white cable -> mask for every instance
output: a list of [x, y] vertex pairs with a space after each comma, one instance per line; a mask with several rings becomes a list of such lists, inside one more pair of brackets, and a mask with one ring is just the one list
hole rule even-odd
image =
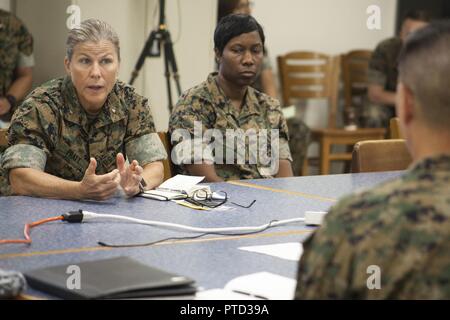
[[179, 224], [165, 222], [146, 220], [138, 219], [125, 216], [106, 214], [102, 214], [86, 211], [83, 210], [83, 221], [87, 220], [100, 219], [107, 219], [127, 221], [147, 225], [165, 227], [171, 229], [175, 229], [199, 233], [214, 233], [243, 232], [255, 232], [263, 230], [269, 227], [273, 227], [297, 222], [303, 222], [306, 220], [303, 218], [295, 218], [276, 221], [259, 226], [236, 227], [218, 228], [203, 228], [187, 226]]

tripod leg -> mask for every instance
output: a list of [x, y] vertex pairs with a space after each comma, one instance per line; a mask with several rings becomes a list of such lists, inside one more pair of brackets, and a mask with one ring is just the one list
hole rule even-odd
[[169, 54], [167, 42], [164, 42], [164, 59], [165, 73], [167, 89], [168, 99], [168, 103], [169, 103], [168, 107], [170, 112], [172, 112], [173, 107], [172, 98], [171, 88], [170, 79], [169, 60]]
[[150, 55], [150, 51], [156, 39], [156, 32], [151, 32], [142, 51], [140, 55], [133, 71], [130, 79], [129, 84], [132, 85], [137, 77], [146, 57]]
[[182, 92], [179, 80], [179, 77], [177, 65], [173, 48], [173, 43], [172, 43], [170, 35], [168, 31], [166, 31], [165, 34], [165, 43], [166, 51], [170, 65], [174, 79], [176, 84], [178, 95], [179, 96], [180, 96]]

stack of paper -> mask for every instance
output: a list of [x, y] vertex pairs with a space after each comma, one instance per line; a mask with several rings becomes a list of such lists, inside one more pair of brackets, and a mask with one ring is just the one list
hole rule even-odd
[[143, 192], [140, 196], [153, 199], [160, 200], [172, 200], [183, 199], [188, 196], [192, 196], [193, 192], [194, 192], [200, 189], [210, 190], [208, 186], [201, 186], [197, 185], [204, 179], [204, 176], [193, 176], [181, 175], [179, 174], [174, 177], [167, 180], [157, 188]]

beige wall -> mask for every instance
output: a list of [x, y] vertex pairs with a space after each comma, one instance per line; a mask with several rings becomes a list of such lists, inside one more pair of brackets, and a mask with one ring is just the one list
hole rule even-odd
[[10, 1], [8, 0], [0, 0], [0, 9], [9, 10], [10, 8]]
[[16, 0], [15, 4], [17, 16], [22, 19], [33, 36], [34, 40], [34, 50], [35, 62], [33, 82], [33, 86], [35, 87], [50, 79], [64, 75], [64, 70], [63, 61], [65, 53], [65, 41], [67, 33], [66, 22], [66, 9], [70, 2], [69, 0]]

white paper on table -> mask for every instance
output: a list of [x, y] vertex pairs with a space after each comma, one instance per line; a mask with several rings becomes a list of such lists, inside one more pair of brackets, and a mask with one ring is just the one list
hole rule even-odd
[[195, 176], [177, 175], [167, 180], [162, 184], [158, 187], [152, 190], [148, 190], [143, 192], [140, 196], [153, 199], [160, 200], [174, 200], [185, 199], [186, 195], [191, 196], [196, 191], [201, 189], [208, 193], [211, 193], [210, 187], [207, 185], [199, 185], [197, 184], [205, 178], [202, 176]]
[[192, 176], [187, 176], [183, 174], [177, 174], [176, 176], [169, 179], [163, 182], [163, 183], [158, 187], [162, 189], [183, 190], [189, 190], [198, 183], [204, 179], [206, 178], [204, 177]]
[[167, 190], [177, 190], [189, 192], [189, 191], [204, 179], [204, 176], [190, 176], [178, 174], [178, 175], [167, 180], [158, 187], [157, 189], [162, 190], [166, 189]]
[[252, 274], [238, 277], [233, 279], [226, 284], [224, 288], [226, 290], [244, 293], [255, 297], [259, 297], [272, 300], [290, 300], [294, 298], [297, 281], [293, 279], [268, 272], [260, 272]]
[[303, 247], [301, 243], [293, 242], [289, 243], [285, 243], [269, 245], [250, 246], [237, 248], [239, 249], [247, 251], [260, 253], [277, 257], [283, 259], [294, 261], [299, 261], [301, 256], [303, 252]]

